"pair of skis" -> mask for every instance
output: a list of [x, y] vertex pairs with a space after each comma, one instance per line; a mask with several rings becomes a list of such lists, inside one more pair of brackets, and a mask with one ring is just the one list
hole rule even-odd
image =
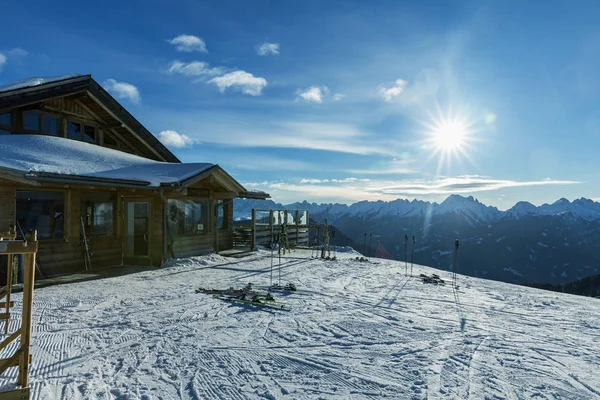
[[268, 293], [267, 295], [262, 295], [256, 294], [249, 296], [244, 294], [236, 295], [214, 294], [213, 297], [221, 300], [230, 302], [235, 303], [251, 305], [257, 307], [288, 311], [291, 309], [289, 305], [276, 301], [272, 294]]

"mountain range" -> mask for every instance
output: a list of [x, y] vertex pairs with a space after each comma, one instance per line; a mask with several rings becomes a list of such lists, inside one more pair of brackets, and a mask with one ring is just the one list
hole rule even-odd
[[[249, 218], [253, 209], [307, 209], [312, 222], [323, 223], [325, 217], [340, 233], [337, 244], [351, 246], [369, 256], [379, 240], [397, 260], [403, 260], [412, 257], [412, 236], [415, 236], [414, 262], [450, 270], [453, 264], [454, 240], [459, 239], [458, 269], [461, 273], [513, 283], [534, 283], [563, 284], [600, 273], [600, 203], [584, 198], [571, 201], [563, 198], [553, 203], [536, 206], [527, 202], [520, 202], [505, 212], [484, 204], [471, 196], [452, 195], [440, 204], [417, 200], [363, 201], [350, 205], [335, 203], [323, 204], [300, 202], [285, 205], [269, 200], [236, 200], [234, 204], [234, 219], [241, 220]], [[405, 234], [410, 238], [405, 255]]]

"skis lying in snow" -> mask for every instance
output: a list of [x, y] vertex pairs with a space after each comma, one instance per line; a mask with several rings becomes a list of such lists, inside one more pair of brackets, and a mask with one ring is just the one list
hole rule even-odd
[[235, 303], [248, 304], [253, 306], [288, 311], [292, 309], [289, 305], [275, 301], [272, 294], [269, 299], [269, 295], [264, 296], [260, 296], [256, 295], [249, 298], [243, 295], [239, 296], [229, 296], [221, 294], [216, 294], [212, 296], [218, 299]]
[[196, 289], [196, 293], [212, 294], [235, 295], [240, 295], [244, 294], [249, 295], [258, 295], [259, 293], [253, 290], [251, 282], [246, 285], [246, 286], [241, 289], [235, 289], [231, 287], [227, 289], [208, 289], [200, 287], [201, 288]]

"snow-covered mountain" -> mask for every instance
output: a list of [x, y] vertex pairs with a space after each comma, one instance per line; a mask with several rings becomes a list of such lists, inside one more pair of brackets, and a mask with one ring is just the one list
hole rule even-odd
[[332, 222], [344, 215], [356, 217], [361, 216], [375, 216], [380, 217], [387, 216], [400, 217], [448, 214], [465, 217], [473, 223], [480, 222], [489, 222], [499, 219], [520, 219], [524, 217], [560, 215], [568, 214], [576, 218], [581, 218], [588, 221], [600, 220], [600, 203], [584, 198], [577, 199], [572, 202], [564, 198], [558, 200], [551, 204], [544, 204], [537, 207], [529, 202], [521, 201], [507, 211], [500, 211], [495, 207], [485, 205], [472, 196], [466, 197], [458, 195], [451, 195], [440, 204], [417, 200], [412, 201], [400, 199], [388, 202], [382, 201], [360, 201], [349, 206], [345, 204], [335, 203], [310, 203], [306, 201], [287, 204], [276, 203], [271, 200], [235, 200], [234, 215], [236, 219], [250, 219], [252, 208], [261, 209], [307, 209], [310, 215], [321, 218], [326, 217]]

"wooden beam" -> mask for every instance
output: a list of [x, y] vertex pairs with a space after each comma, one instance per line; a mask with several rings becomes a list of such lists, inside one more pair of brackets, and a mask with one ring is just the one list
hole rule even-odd
[[0, 255], [5, 254], [33, 254], [37, 253], [38, 247], [38, 241], [31, 242], [23, 241], [6, 241], [2, 240], [4, 241], [0, 241]]
[[[139, 136], [137, 132], [129, 126], [125, 124], [125, 128], [135, 137], [142, 143], [155, 155], [162, 161], [166, 161], [165, 157], [159, 153], [156, 149], [145, 140]], [[116, 120], [124, 124], [124, 122], [119, 118], [104, 104], [100, 101], [89, 91], [87, 95], [95, 101], [112, 117]]]
[[6, 347], [20, 336], [21, 332], [20, 330], [17, 330], [8, 337], [3, 340], [0, 344], [0, 350], [4, 349]]
[[[7, 303], [3, 301], [4, 302], [0, 302], [0, 308], [2, 308], [6, 307]], [[11, 301], [8, 303], [10, 308], [14, 307], [14, 301]]]

